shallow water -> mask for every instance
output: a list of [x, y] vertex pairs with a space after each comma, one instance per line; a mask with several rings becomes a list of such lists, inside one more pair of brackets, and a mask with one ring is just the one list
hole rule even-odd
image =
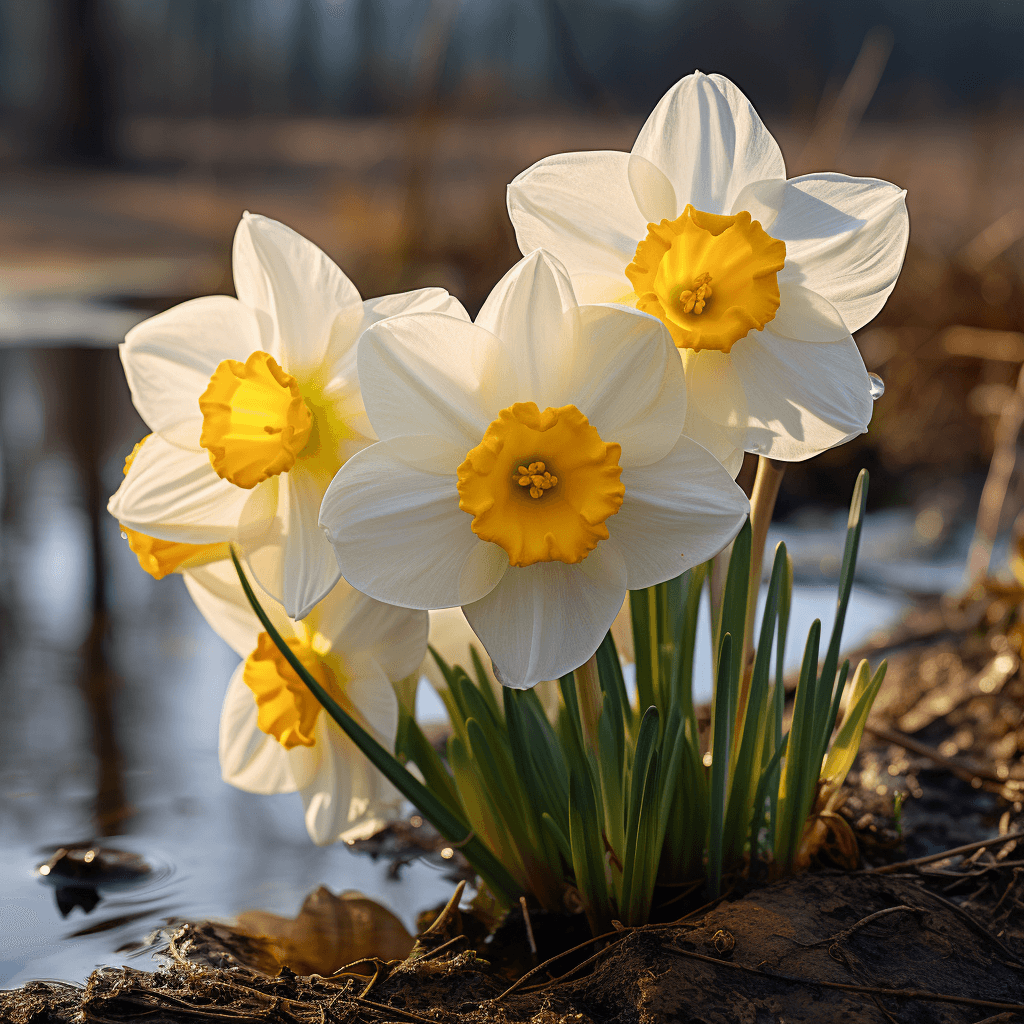
[[[237, 659], [196, 613], [178, 577], [157, 584], [139, 570], [132, 556], [116, 558], [112, 567], [115, 682], [109, 695], [114, 728], [104, 762], [97, 756], [88, 707], [77, 681], [83, 625], [62, 582], [78, 573], [50, 577], [35, 568], [76, 562], [74, 518], [51, 508], [22, 564], [34, 586], [25, 596], [30, 626], [17, 650], [7, 652], [4, 687], [6, 725], [0, 751], [0, 986], [10, 987], [38, 977], [83, 980], [95, 965], [125, 962], [148, 968], [152, 960], [130, 948], [169, 918], [228, 917], [253, 906], [294, 917], [305, 895], [323, 883], [335, 891], [355, 888], [384, 902], [412, 929], [416, 913], [449, 897], [453, 884], [441, 869], [420, 861], [403, 868], [398, 881], [386, 878], [386, 865], [341, 845], [317, 849], [307, 837], [298, 795], [265, 797], [244, 793], [221, 782], [217, 757], [217, 727], [224, 688]], [[100, 892], [101, 900], [89, 913], [76, 906], [64, 918], [56, 907], [55, 888], [34, 871], [58, 846], [95, 839], [101, 845], [142, 855], [154, 870], [137, 885]], [[113, 834], [97, 837], [97, 806], [102, 802], [107, 813], [122, 816]], [[110, 550], [121, 551], [114, 523]], [[57, 612], [36, 618], [49, 607]]]

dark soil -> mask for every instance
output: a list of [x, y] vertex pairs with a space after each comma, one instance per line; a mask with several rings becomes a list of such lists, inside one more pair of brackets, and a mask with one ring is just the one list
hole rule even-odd
[[[663, 1022], [741, 1024], [861, 1024], [987, 1024], [1024, 1019], [1024, 839], [1013, 838], [1024, 831], [1024, 686], [1016, 610], [996, 609], [983, 597], [977, 605], [936, 606], [920, 611], [867, 652], [875, 663], [884, 648], [891, 667], [841, 808], [858, 837], [863, 862], [859, 871], [835, 871], [824, 849], [810, 873], [759, 888], [744, 880], [713, 906], [697, 907], [676, 921], [621, 931], [532, 968], [521, 911], [511, 914], [491, 940], [472, 915], [450, 910], [420, 939], [404, 961], [363, 961], [328, 977], [275, 969], [265, 941], [213, 923], [183, 925], [169, 940], [164, 966], [154, 974], [128, 968], [100, 969], [84, 987], [42, 982], [0, 996], [2, 1024], [111, 1024], [136, 1020], [164, 1024], [265, 1021], [307, 1024], [408, 1021], [441, 1024], [577, 1024]], [[534, 912], [540, 959], [582, 939], [582, 916], [544, 921]], [[950, 848], [969, 843], [984, 845], [943, 857]]]
[[[211, 933], [188, 925], [176, 934], [170, 964], [154, 975], [126, 968], [96, 971], [84, 989], [40, 982], [0, 998], [0, 1013], [9, 1024], [151, 1022], [280, 1020], [289, 1022], [428, 1021], [446, 1024], [593, 1022], [685, 1022], [689, 1024], [757, 1024], [761, 1022], [955, 1024], [1024, 1016], [1024, 915], [996, 936], [991, 930], [992, 906], [957, 907], [938, 891], [947, 880], [930, 874], [810, 873], [724, 901], [695, 919], [625, 931], [566, 976], [555, 962], [506, 995], [510, 983], [476, 953], [438, 934], [436, 951], [423, 942], [405, 962], [379, 966], [376, 981], [351, 975], [299, 977], [284, 969], [276, 979], [247, 968], [225, 952], [198, 965], [189, 959], [190, 946], [210, 948]], [[1012, 891], [1018, 883], [1021, 867], [1005, 863], [988, 868]]]

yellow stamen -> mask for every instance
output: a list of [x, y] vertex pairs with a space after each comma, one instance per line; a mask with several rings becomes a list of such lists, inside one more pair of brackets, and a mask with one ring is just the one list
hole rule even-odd
[[730, 351], [733, 344], [753, 330], [760, 330], [773, 319], [780, 304], [777, 276], [785, 264], [785, 243], [768, 235], [746, 210], [734, 215], [714, 215], [687, 206], [679, 219], [648, 225], [648, 236], [639, 243], [633, 262], [624, 270], [636, 294], [636, 308], [662, 319], [678, 348]]
[[[508, 553], [511, 565], [519, 567], [556, 560], [571, 564], [581, 562], [609, 533], [604, 521], [619, 510], [625, 491], [620, 481], [620, 445], [604, 442], [583, 413], [573, 405], [541, 411], [532, 403], [518, 403], [501, 411], [498, 418], [491, 423], [479, 445], [472, 449], [458, 469], [460, 508], [473, 516], [472, 530], [483, 540], [499, 544]], [[525, 451], [544, 458], [524, 459], [516, 457]], [[557, 466], [558, 474], [551, 474], [548, 466]]]
[[[259, 634], [256, 650], [249, 655], [243, 668], [243, 680], [253, 693], [258, 709], [257, 725], [261, 731], [275, 738], [287, 749], [315, 745], [315, 728], [322, 706], [284, 657], [267, 633]], [[312, 676], [340, 703], [344, 701], [343, 693], [344, 677], [340, 681], [307, 641], [296, 637], [288, 637], [285, 642]]]
[[523, 487], [529, 487], [529, 495], [535, 499], [540, 497], [548, 490], [554, 487], [558, 482], [558, 478], [547, 471], [544, 462], [534, 462], [528, 466], [519, 466], [515, 474], [518, 484]]
[[209, 451], [211, 462], [218, 475], [240, 487], [251, 488], [270, 477], [291, 470], [310, 437], [313, 421], [295, 378], [284, 371], [268, 353], [256, 350], [244, 363], [234, 360], [224, 360], [217, 367], [206, 390], [198, 401], [204, 419], [200, 444]]
[[[228, 543], [202, 544], [183, 543], [161, 540], [131, 529], [119, 523], [123, 537], [127, 540], [130, 549], [136, 556], [142, 569], [158, 580], [176, 571], [193, 568], [229, 557], [229, 547]], [[123, 471], [125, 476], [143, 444], [150, 435], [141, 439], [126, 458]]]
[[688, 313], [692, 312], [696, 314], [702, 313], [706, 304], [706, 300], [712, 296], [711, 281], [710, 273], [704, 273], [695, 279], [690, 290], [681, 291], [679, 298], [683, 305], [683, 312]]

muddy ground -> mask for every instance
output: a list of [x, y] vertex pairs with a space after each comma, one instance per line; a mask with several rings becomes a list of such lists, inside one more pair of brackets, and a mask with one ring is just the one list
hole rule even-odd
[[[703, 907], [696, 891], [661, 916], [677, 918], [588, 942], [579, 917], [542, 920], [530, 914], [540, 944], [536, 958], [529, 953], [522, 913], [517, 910], [490, 940], [467, 913], [445, 912], [404, 959], [362, 961], [330, 977], [281, 968], [266, 940], [211, 923], [184, 924], [169, 937], [162, 968], [154, 974], [127, 968], [98, 970], [83, 987], [41, 982], [0, 996], [0, 1019], [11, 1024], [80, 1024], [280, 1021], [295, 1024], [405, 1021], [438, 1024], [572, 1024], [672, 1022], [691, 1024], [967, 1023], [1024, 1020], [1024, 837], [1024, 716], [1024, 681], [1020, 653], [1019, 604], [986, 593], [975, 602], [923, 607], [871, 647], [873, 661], [885, 649], [891, 668], [841, 809], [857, 835], [862, 859], [857, 871], [838, 870], [825, 849], [809, 873], [766, 886], [738, 878], [724, 898]], [[304, 912], [315, 917], [339, 903], [323, 889], [309, 898]], [[313, 968], [295, 954], [292, 962], [305, 972]]]

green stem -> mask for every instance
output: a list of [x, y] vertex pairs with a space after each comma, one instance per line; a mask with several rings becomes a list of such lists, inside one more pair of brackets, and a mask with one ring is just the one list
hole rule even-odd
[[599, 722], [603, 701], [597, 665], [596, 653], [583, 665], [576, 669], [574, 673], [584, 740], [590, 750], [598, 753], [598, 736]]
[[740, 714], [744, 713], [749, 682], [749, 669], [752, 662], [754, 623], [761, 581], [765, 544], [786, 464], [760, 455], [751, 498], [751, 559], [741, 669], [741, 690], [738, 710]]

